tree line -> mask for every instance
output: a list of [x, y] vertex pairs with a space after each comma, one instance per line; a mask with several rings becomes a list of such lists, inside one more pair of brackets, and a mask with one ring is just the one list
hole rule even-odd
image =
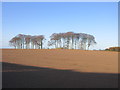
[[[94, 44], [96, 44], [95, 37], [92, 35], [87, 34], [83, 33], [65, 32], [67, 33], [54, 33], [50, 36], [50, 40], [48, 42], [48, 47], [52, 47], [51, 46], [55, 48], [70, 49], [79, 49], [84, 50], [89, 49], [90, 46]], [[35, 36], [20, 34], [14, 37], [9, 41], [11, 46], [13, 46], [18, 49], [43, 49], [44, 43], [45, 38], [44, 35], [39, 35]]]
[[120, 47], [110, 47], [106, 49], [104, 50], [106, 51], [116, 51], [120, 52]]
[[35, 36], [20, 34], [18, 34], [18, 35], [14, 37], [9, 41], [11, 46], [13, 46], [17, 49], [42, 49], [43, 45], [43, 40], [46, 38], [42, 35]]

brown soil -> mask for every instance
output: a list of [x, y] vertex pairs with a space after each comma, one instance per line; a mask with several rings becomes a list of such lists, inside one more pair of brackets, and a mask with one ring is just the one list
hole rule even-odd
[[118, 73], [118, 52], [102, 51], [90, 51], [72, 50], [54, 50], [56, 49], [48, 50], [37, 50], [39, 49], [33, 50], [25, 50], [5, 49], [1, 52], [3, 53], [2, 61], [5, 62], [13, 63], [17, 64], [21, 64], [25, 65], [41, 67], [57, 69], [71, 70], [83, 72], [91, 72], [108, 73]]
[[32, 49], [24, 50], [18, 49], [20, 50], [10, 49], [3, 49], [2, 51], [3, 73], [3, 87], [6, 88], [14, 88], [12, 87], [21, 88], [25, 87], [30, 88], [52, 88], [80, 88], [117, 88], [118, 80], [117, 74], [118, 72], [118, 52], [106, 51], [92, 51], [72, 50], [52, 49], [47, 50], [43, 49], [44, 50], [37, 50], [39, 49], [34, 50]]

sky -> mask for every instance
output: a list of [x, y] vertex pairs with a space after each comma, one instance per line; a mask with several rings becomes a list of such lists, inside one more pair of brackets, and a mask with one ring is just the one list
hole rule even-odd
[[2, 37], [3, 35], [2, 42], [2, 48], [10, 48], [9, 44], [9, 40], [13, 37], [19, 34], [39, 35], [43, 35], [47, 38], [46, 43], [52, 33], [56, 33], [72, 31], [76, 33], [85, 33], [90, 34], [94, 36], [97, 43], [96, 45], [91, 46], [90, 50], [97, 49], [103, 49], [114, 46], [118, 46], [118, 3], [116, 2], [3, 2], [2, 5]]
[[2, 2], [119, 2], [119, 0], [2, 0]]

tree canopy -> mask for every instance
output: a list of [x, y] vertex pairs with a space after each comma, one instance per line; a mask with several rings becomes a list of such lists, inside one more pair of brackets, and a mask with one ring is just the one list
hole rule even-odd
[[[52, 46], [52, 47], [56, 48], [71, 49], [79, 49], [84, 50], [89, 49], [90, 46], [94, 44], [96, 44], [95, 37], [92, 35], [87, 34], [83, 33], [65, 32], [67, 33], [54, 33], [50, 36], [50, 40], [49, 40], [47, 45], [50, 47]], [[11, 46], [13, 46], [17, 49], [42, 49], [44, 44], [44, 42], [43, 42], [45, 39], [44, 35], [31, 36], [31, 35], [18, 34], [18, 35], [14, 37], [9, 41]]]

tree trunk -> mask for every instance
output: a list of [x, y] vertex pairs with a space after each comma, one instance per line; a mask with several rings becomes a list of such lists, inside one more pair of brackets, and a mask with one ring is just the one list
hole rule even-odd
[[41, 39], [41, 41], [41, 48], [42, 50], [42, 46], [43, 44]]

